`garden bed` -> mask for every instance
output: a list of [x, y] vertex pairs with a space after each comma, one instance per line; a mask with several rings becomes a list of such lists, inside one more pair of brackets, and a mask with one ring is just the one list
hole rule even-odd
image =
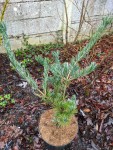
[[[86, 77], [73, 81], [67, 92], [70, 95], [77, 94], [78, 111], [79, 110], [77, 115], [79, 123], [79, 128], [78, 139], [74, 139], [72, 143], [66, 148], [69, 150], [113, 150], [113, 87], [113, 35], [112, 34], [103, 37], [93, 48], [87, 58], [86, 58], [80, 62], [80, 66], [84, 67], [91, 63], [89, 62], [95, 61], [99, 64], [97, 70]], [[42, 150], [46, 149], [45, 145], [42, 140], [40, 136], [38, 126], [40, 114], [47, 109], [51, 107], [44, 104], [40, 99], [33, 95], [31, 88], [27, 84], [15, 71], [10, 65], [9, 60], [6, 54], [0, 54], [0, 95], [10, 94], [13, 99], [15, 100], [15, 104], [9, 104], [4, 108], [0, 108], [0, 149], [11, 150]], [[61, 55], [60, 55], [62, 62], [69, 61], [71, 57], [76, 55], [79, 49], [80, 49], [89, 42], [86, 40], [78, 44], [64, 46], [60, 44], [59, 45], [34, 47], [27, 44], [26, 48], [16, 52], [17, 60], [23, 61], [23, 65], [28, 68], [33, 77], [37, 80], [37, 84], [38, 84], [40, 88], [42, 76], [43, 67], [34, 60], [36, 55], [41, 54], [52, 59], [51, 51], [59, 49], [61, 51]], [[26, 63], [25, 59], [29, 60], [28, 59], [29, 57], [30, 61]]]

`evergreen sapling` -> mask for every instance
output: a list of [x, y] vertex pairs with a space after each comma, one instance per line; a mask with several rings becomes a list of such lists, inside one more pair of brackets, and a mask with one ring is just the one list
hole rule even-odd
[[78, 64], [79, 61], [86, 57], [90, 50], [94, 45], [101, 37], [105, 30], [107, 26], [113, 22], [113, 18], [105, 17], [107, 18], [104, 18], [100, 26], [96, 32], [92, 37], [89, 42], [82, 50], [78, 52], [77, 56], [72, 58], [70, 62], [71, 63], [67, 62], [61, 63], [59, 57], [60, 52], [58, 51], [52, 53], [54, 59], [54, 63], [50, 63], [50, 60], [41, 56], [37, 56], [36, 59], [39, 63], [43, 65], [44, 68], [42, 86], [42, 90], [39, 89], [38, 86], [33, 78], [32, 78], [27, 69], [26, 69], [17, 61], [13, 52], [12, 50], [11, 52], [11, 47], [9, 42], [5, 24], [2, 22], [0, 22], [0, 32], [2, 35], [4, 42], [4, 46], [11, 62], [16, 71], [31, 85], [33, 90], [36, 91], [36, 95], [40, 97], [45, 102], [53, 107], [55, 111], [55, 114], [53, 119], [56, 124], [56, 125], [60, 126], [65, 125], [69, 123], [72, 116], [77, 112], [76, 99], [76, 95], [72, 95], [72, 97], [68, 97], [66, 91], [70, 84], [73, 80], [87, 75], [93, 71], [94, 71], [96, 67], [96, 63], [92, 62], [90, 65], [85, 68], [81, 69]]

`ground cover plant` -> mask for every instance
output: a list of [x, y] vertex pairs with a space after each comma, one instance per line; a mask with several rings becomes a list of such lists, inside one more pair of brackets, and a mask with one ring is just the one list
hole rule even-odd
[[15, 102], [15, 101], [11, 96], [10, 94], [6, 94], [4, 95], [0, 95], [0, 107], [5, 107], [10, 104], [14, 104]]
[[50, 52], [50, 51], [54, 50], [54, 51], [59, 49], [63, 47], [65, 45], [62, 43], [51, 43], [47, 44], [43, 45], [45, 44], [39, 46], [35, 45], [33, 45], [29, 44], [28, 39], [28, 37], [23, 36], [23, 41], [22, 39], [23, 47], [21, 48], [16, 50], [15, 53], [16, 58], [20, 61], [23, 66], [26, 67], [30, 65], [32, 63], [34, 63], [34, 61], [33, 61], [35, 56], [41, 54], [45, 56], [48, 56]]
[[[90, 107], [86, 109], [85, 108], [83, 112], [82, 109], [80, 112], [83, 114], [81, 115], [83, 118], [81, 120], [82, 122], [84, 117], [84, 122], [85, 121], [88, 123], [86, 124], [90, 124], [87, 126], [91, 126], [91, 122], [92, 118], [91, 120], [87, 118], [86, 119], [84, 115], [86, 115], [83, 113], [88, 113], [88, 110], [90, 113], [91, 109], [90, 111], [91, 108]], [[86, 144], [88, 145], [86, 146], [93, 146], [93, 148], [96, 146], [93, 140], [93, 143], [92, 140], [90, 144], [90, 142]], [[83, 102], [81, 96], [80, 99], [83, 103], [82, 102], [82, 106], [80, 102], [80, 105], [78, 105], [82, 108], [83, 107], [84, 108], [85, 107], [84, 104], [86, 105], [85, 102]], [[29, 143], [31, 140], [31, 144], [33, 142], [33, 138], [30, 138], [30, 137], [27, 139], [24, 140]], [[35, 140], [35, 146], [37, 146], [36, 142], [37, 144], [38, 142], [38, 141], [37, 137], [35, 137], [36, 139]], [[34, 104], [33, 108], [30, 108], [34, 111], [36, 111], [36, 110], [35, 106], [36, 107]], [[88, 95], [88, 91], [86, 89], [85, 93], [86, 92], [85, 94]], [[84, 82], [81, 78], [81, 80], [84, 85], [85, 80]], [[93, 101], [93, 105], [97, 105], [95, 103]], [[82, 128], [84, 127], [81, 126], [81, 132], [83, 129]], [[70, 86], [75, 86], [73, 84]], [[103, 105], [100, 107], [105, 107]], [[40, 86], [40, 83], [38, 80], [39, 83], [38, 83]], [[72, 92], [73, 94], [73, 91], [69, 92], [71, 93]], [[69, 90], [73, 89], [75, 88], [72, 88]], [[77, 93], [81, 94], [79, 92], [79, 91]], [[89, 130], [88, 128], [86, 131]], [[87, 134], [86, 132], [85, 137]], [[97, 103], [98, 108], [99, 106], [98, 105]], [[36, 131], [37, 133], [39, 132], [37, 131]], [[62, 53], [63, 55], [63, 50]], [[66, 58], [61, 58], [64, 59]], [[21, 118], [20, 121], [21, 123]], [[81, 95], [83, 95], [82, 93]], [[79, 123], [81, 124], [81, 122]], [[30, 136], [32, 137], [32, 135]], [[98, 148], [97, 146], [96, 148]], [[76, 86], [76, 83], [75, 84]], [[111, 112], [111, 109], [110, 110]], [[37, 115], [38, 117], [38, 114]], [[110, 114], [109, 115], [110, 117]], [[101, 118], [100, 119], [101, 121]], [[94, 124], [95, 126], [95, 123]], [[32, 128], [33, 130], [33, 127]], [[111, 143], [110, 144], [111, 146]]]

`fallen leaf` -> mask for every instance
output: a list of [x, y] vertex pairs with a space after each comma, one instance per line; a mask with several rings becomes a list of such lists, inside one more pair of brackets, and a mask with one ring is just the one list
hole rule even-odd
[[0, 142], [0, 149], [3, 149], [5, 145], [5, 143], [4, 142]]
[[0, 86], [0, 92], [4, 91], [3, 90], [2, 86], [1, 88]]
[[34, 147], [36, 150], [40, 148], [39, 138], [37, 137], [35, 137], [34, 142]]
[[113, 66], [109, 69], [113, 70]]
[[14, 150], [19, 150], [18, 146], [14, 146], [13, 149]]
[[80, 109], [80, 111], [83, 117], [86, 117], [85, 113]]
[[18, 121], [21, 125], [22, 124], [24, 120], [24, 118], [20, 117], [19, 116]]
[[108, 145], [113, 146], [113, 142]]
[[95, 130], [98, 131], [99, 127], [97, 123], [96, 122]]
[[27, 84], [28, 83], [24, 81], [24, 82], [21, 83], [16, 86], [18, 86], [24, 88], [26, 88]]
[[88, 108], [84, 108], [83, 110], [84, 112], [89, 113], [91, 110]]
[[101, 150], [98, 145], [96, 145], [93, 141], [92, 139], [91, 144], [93, 149], [94, 147], [94, 150]]
[[87, 125], [91, 125], [92, 127], [93, 124], [91, 119], [89, 118], [87, 118], [86, 121], [87, 121]]

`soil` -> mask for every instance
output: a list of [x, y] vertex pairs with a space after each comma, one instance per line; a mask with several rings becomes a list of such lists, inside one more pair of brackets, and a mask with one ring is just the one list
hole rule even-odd
[[[87, 76], [74, 81], [72, 83], [66, 93], [70, 96], [76, 94], [77, 98], [78, 116], [77, 114], [78, 120], [79, 129], [78, 136], [78, 140], [74, 139], [69, 147], [64, 150], [113, 150], [113, 52], [113, 35], [111, 34], [103, 37], [92, 49], [89, 55], [79, 63], [81, 67], [87, 66], [92, 61], [97, 62], [98, 68], [94, 72]], [[42, 102], [42, 101], [33, 94], [31, 89], [25, 81], [11, 68], [9, 60], [6, 54], [0, 54], [0, 95], [9, 94], [15, 99], [16, 103], [8, 105], [4, 108], [0, 108], [0, 150], [47, 150], [39, 132], [39, 121], [40, 115], [46, 110], [50, 109], [51, 107]], [[71, 57], [76, 55], [78, 51], [82, 47], [87, 44], [88, 41], [84, 41], [75, 45], [68, 45], [60, 49], [61, 53], [61, 61], [70, 61]], [[36, 80], [40, 89], [41, 85], [43, 67], [39, 65], [35, 60], [34, 63], [32, 63], [27, 67], [32, 75]], [[50, 54], [48, 57], [51, 57], [51, 51]]]
[[78, 130], [78, 126], [77, 119], [73, 116], [71, 120], [69, 125], [64, 126], [60, 127], [56, 126], [54, 122], [52, 121], [54, 117], [54, 113], [55, 113], [53, 109], [52, 109], [50, 110], [49, 110], [42, 114], [40, 119], [39, 128], [40, 133], [42, 137], [43, 140], [44, 138], [44, 141], [50, 145], [55, 146], [63, 146], [68, 144], [71, 143], [72, 140], [76, 137], [77, 137]]

